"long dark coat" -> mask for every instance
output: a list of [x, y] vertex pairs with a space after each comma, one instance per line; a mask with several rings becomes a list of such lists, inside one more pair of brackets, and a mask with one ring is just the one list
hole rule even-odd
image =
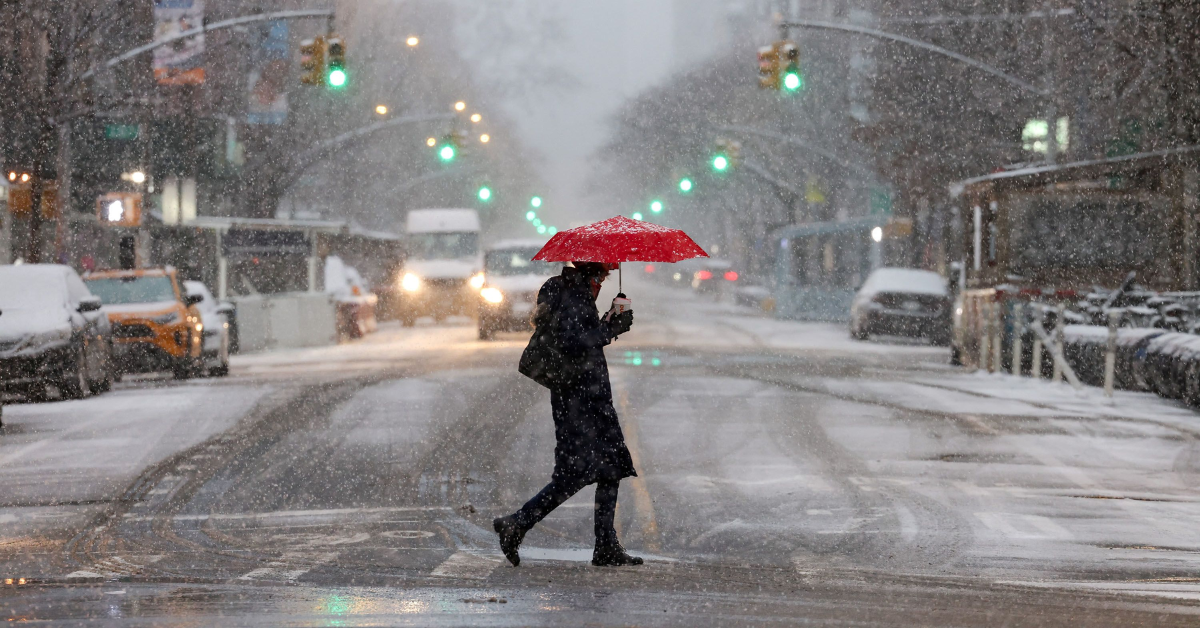
[[614, 408], [607, 364], [602, 348], [613, 340], [607, 325], [601, 322], [588, 281], [573, 268], [566, 267], [562, 274], [547, 281], [539, 291], [535, 319], [537, 325], [552, 325], [552, 341], [570, 363], [565, 371], [573, 373], [570, 384], [550, 392], [556, 435], [554, 478], [586, 484], [604, 480], [616, 480], [637, 475]]

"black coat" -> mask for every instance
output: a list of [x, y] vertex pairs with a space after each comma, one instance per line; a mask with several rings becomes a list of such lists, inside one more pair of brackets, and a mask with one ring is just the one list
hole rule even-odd
[[549, 279], [539, 291], [535, 319], [537, 325], [552, 325], [550, 337], [553, 343], [571, 363], [569, 369], [574, 375], [569, 384], [550, 392], [556, 435], [554, 477], [586, 484], [602, 480], [616, 480], [637, 475], [614, 408], [607, 364], [602, 348], [614, 339], [607, 324], [601, 321], [587, 279], [568, 266], [560, 276]]

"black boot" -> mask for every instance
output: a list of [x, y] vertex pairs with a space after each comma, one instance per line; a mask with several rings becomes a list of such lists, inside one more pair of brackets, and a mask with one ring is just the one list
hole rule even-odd
[[519, 566], [520, 560], [518, 550], [526, 530], [519, 525], [513, 516], [509, 516], [494, 518], [493, 523], [494, 530], [498, 533], [500, 546], [503, 553], [513, 566]]
[[597, 545], [594, 550], [592, 561], [592, 566], [621, 566], [642, 565], [644, 561], [642, 558], [629, 555], [619, 543], [611, 543], [613, 544]]

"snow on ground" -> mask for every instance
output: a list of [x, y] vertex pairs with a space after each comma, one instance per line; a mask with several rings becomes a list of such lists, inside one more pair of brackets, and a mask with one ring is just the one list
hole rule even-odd
[[[150, 383], [148, 387], [136, 389], [121, 387], [107, 394], [80, 400], [4, 405], [4, 427], [0, 440], [0, 473], [4, 485], [0, 505], [0, 538], [20, 534], [24, 523], [36, 522], [40, 517], [68, 515], [82, 508], [72, 508], [112, 499], [146, 467], [232, 427], [260, 398], [274, 390], [268, 386], [233, 385], [216, 380], [197, 380], [183, 385]], [[68, 512], [54, 511], [57, 505], [66, 505]]]

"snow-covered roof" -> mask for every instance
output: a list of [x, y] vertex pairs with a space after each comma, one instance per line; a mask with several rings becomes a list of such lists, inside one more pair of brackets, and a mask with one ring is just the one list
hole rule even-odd
[[936, 272], [918, 269], [885, 267], [877, 269], [871, 273], [861, 289], [862, 293], [898, 292], [914, 294], [927, 294], [943, 296], [948, 294], [947, 286], [943, 277]]
[[505, 239], [487, 246], [485, 250], [489, 251], [519, 248], [540, 248], [545, 245], [547, 240], [543, 239]]
[[477, 212], [472, 209], [420, 209], [408, 211], [406, 226], [407, 233], [428, 233], [445, 232], [480, 231], [480, 224]]

